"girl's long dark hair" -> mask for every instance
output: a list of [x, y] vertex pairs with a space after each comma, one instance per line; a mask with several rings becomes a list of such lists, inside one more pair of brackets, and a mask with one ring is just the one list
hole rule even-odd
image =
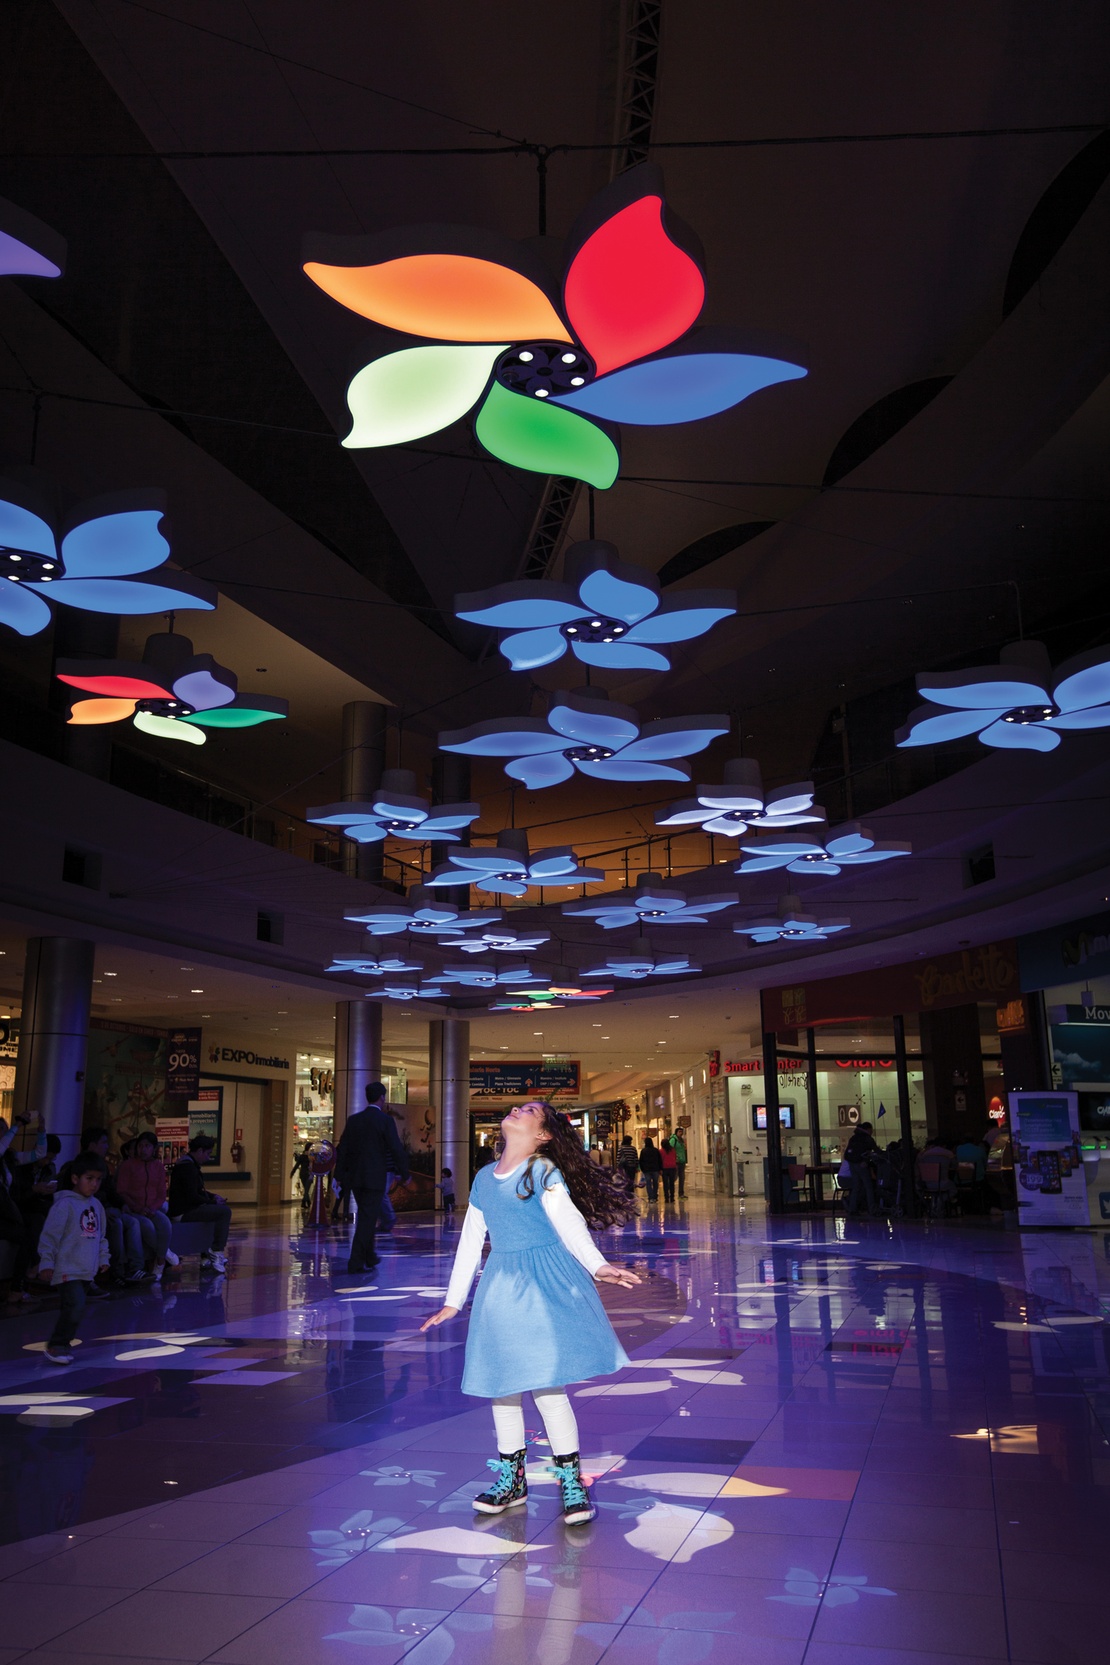
[[542, 1101], [530, 1099], [544, 1111], [544, 1126], [549, 1137], [526, 1164], [525, 1171], [516, 1188], [518, 1196], [529, 1199], [535, 1192], [535, 1167], [546, 1159], [556, 1167], [566, 1183], [571, 1199], [592, 1229], [603, 1229], [623, 1225], [636, 1216], [638, 1211], [626, 1178], [616, 1170], [604, 1169], [592, 1160], [567, 1116]]

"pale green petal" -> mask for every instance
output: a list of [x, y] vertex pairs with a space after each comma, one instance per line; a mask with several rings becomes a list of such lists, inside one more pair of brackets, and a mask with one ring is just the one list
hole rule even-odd
[[346, 393], [353, 420], [352, 432], [341, 442], [348, 448], [378, 447], [405, 443], [439, 431], [465, 415], [484, 392], [496, 359], [507, 349], [505, 345], [429, 345], [398, 351], [374, 360], [354, 377]]

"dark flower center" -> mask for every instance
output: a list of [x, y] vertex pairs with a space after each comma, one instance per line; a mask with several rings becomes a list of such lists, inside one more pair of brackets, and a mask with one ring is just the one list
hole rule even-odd
[[1003, 715], [1001, 721], [1022, 726], [1026, 726], [1044, 722], [1059, 714], [1058, 707], [1052, 704], [1019, 707], [1014, 708]]
[[611, 643], [626, 634], [630, 627], [627, 623], [597, 615], [591, 618], [579, 620], [564, 626], [563, 633], [571, 642], [598, 643]]
[[386, 832], [407, 832], [419, 826], [424, 818], [397, 818], [381, 821], [380, 824]]
[[495, 377], [501, 384], [514, 391], [541, 399], [571, 392], [593, 380], [596, 372], [593, 360], [580, 348], [569, 343], [529, 342], [512, 348], [502, 355], [495, 368]]
[[0, 545], [0, 575], [13, 582], [48, 582], [64, 576], [64, 565], [56, 555], [47, 556], [37, 553]]
[[563, 756], [573, 763], [588, 761], [592, 762], [608, 760], [615, 755], [614, 750], [602, 745], [587, 744], [568, 748], [563, 752]]
[[821, 851], [803, 854], [795, 859], [802, 862], [812, 864], [819, 864], [828, 862], [830, 859], [826, 852]]
[[142, 699], [137, 702], [136, 710], [167, 718], [177, 718], [192, 714], [196, 708], [186, 702], [170, 697], [162, 699]]

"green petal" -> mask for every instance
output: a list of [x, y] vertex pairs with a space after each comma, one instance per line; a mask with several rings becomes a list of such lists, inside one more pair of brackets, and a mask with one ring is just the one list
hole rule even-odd
[[430, 345], [389, 353], [365, 366], [352, 380], [346, 393], [353, 420], [352, 430], [342, 443], [345, 448], [375, 447], [405, 443], [439, 431], [464, 416], [483, 393], [497, 357], [507, 349], [502, 345]]
[[[234, 702], [224, 706], [193, 713], [177, 720], [205, 728], [240, 729], [256, 726], [267, 721], [283, 719], [287, 714], [286, 702], [276, 700], [263, 702], [265, 697], [247, 696], [247, 703]], [[283, 707], [273, 710], [270, 705]], [[258, 698], [259, 703], [249, 703]]]
[[186, 719], [166, 718], [154, 713], [138, 711], [133, 718], [134, 726], [141, 731], [159, 738], [194, 744], [204, 744], [205, 736], [183, 726]]
[[510, 390], [495, 381], [478, 413], [474, 427], [479, 442], [496, 458], [511, 465], [539, 473], [573, 477], [603, 490], [612, 485], [619, 471], [620, 459], [616, 445], [600, 427], [576, 413]]

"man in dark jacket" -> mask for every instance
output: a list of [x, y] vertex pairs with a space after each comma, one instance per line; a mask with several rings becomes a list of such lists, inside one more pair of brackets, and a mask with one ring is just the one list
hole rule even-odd
[[349, 1117], [339, 1141], [334, 1176], [345, 1192], [354, 1196], [357, 1207], [357, 1216], [347, 1271], [353, 1274], [371, 1270], [379, 1263], [375, 1247], [375, 1235], [391, 1171], [407, 1182], [410, 1176], [408, 1161], [393, 1119], [384, 1108], [388, 1097], [387, 1087], [379, 1081], [366, 1086], [367, 1108]]
[[860, 1212], [860, 1204], [866, 1199], [866, 1211], [873, 1216], [876, 1212], [877, 1202], [873, 1164], [879, 1149], [873, 1137], [872, 1124], [864, 1122], [860, 1124], [849, 1140], [844, 1154], [850, 1170], [851, 1184], [847, 1213], [852, 1216]]
[[201, 1255], [201, 1264], [223, 1274], [227, 1267], [225, 1251], [230, 1227], [231, 1209], [223, 1197], [209, 1192], [204, 1186], [201, 1171], [202, 1165], [211, 1160], [215, 1142], [209, 1135], [199, 1134], [190, 1139], [187, 1153], [175, 1162], [170, 1172], [168, 1202], [171, 1219], [194, 1223], [211, 1223], [214, 1228], [212, 1247]]

